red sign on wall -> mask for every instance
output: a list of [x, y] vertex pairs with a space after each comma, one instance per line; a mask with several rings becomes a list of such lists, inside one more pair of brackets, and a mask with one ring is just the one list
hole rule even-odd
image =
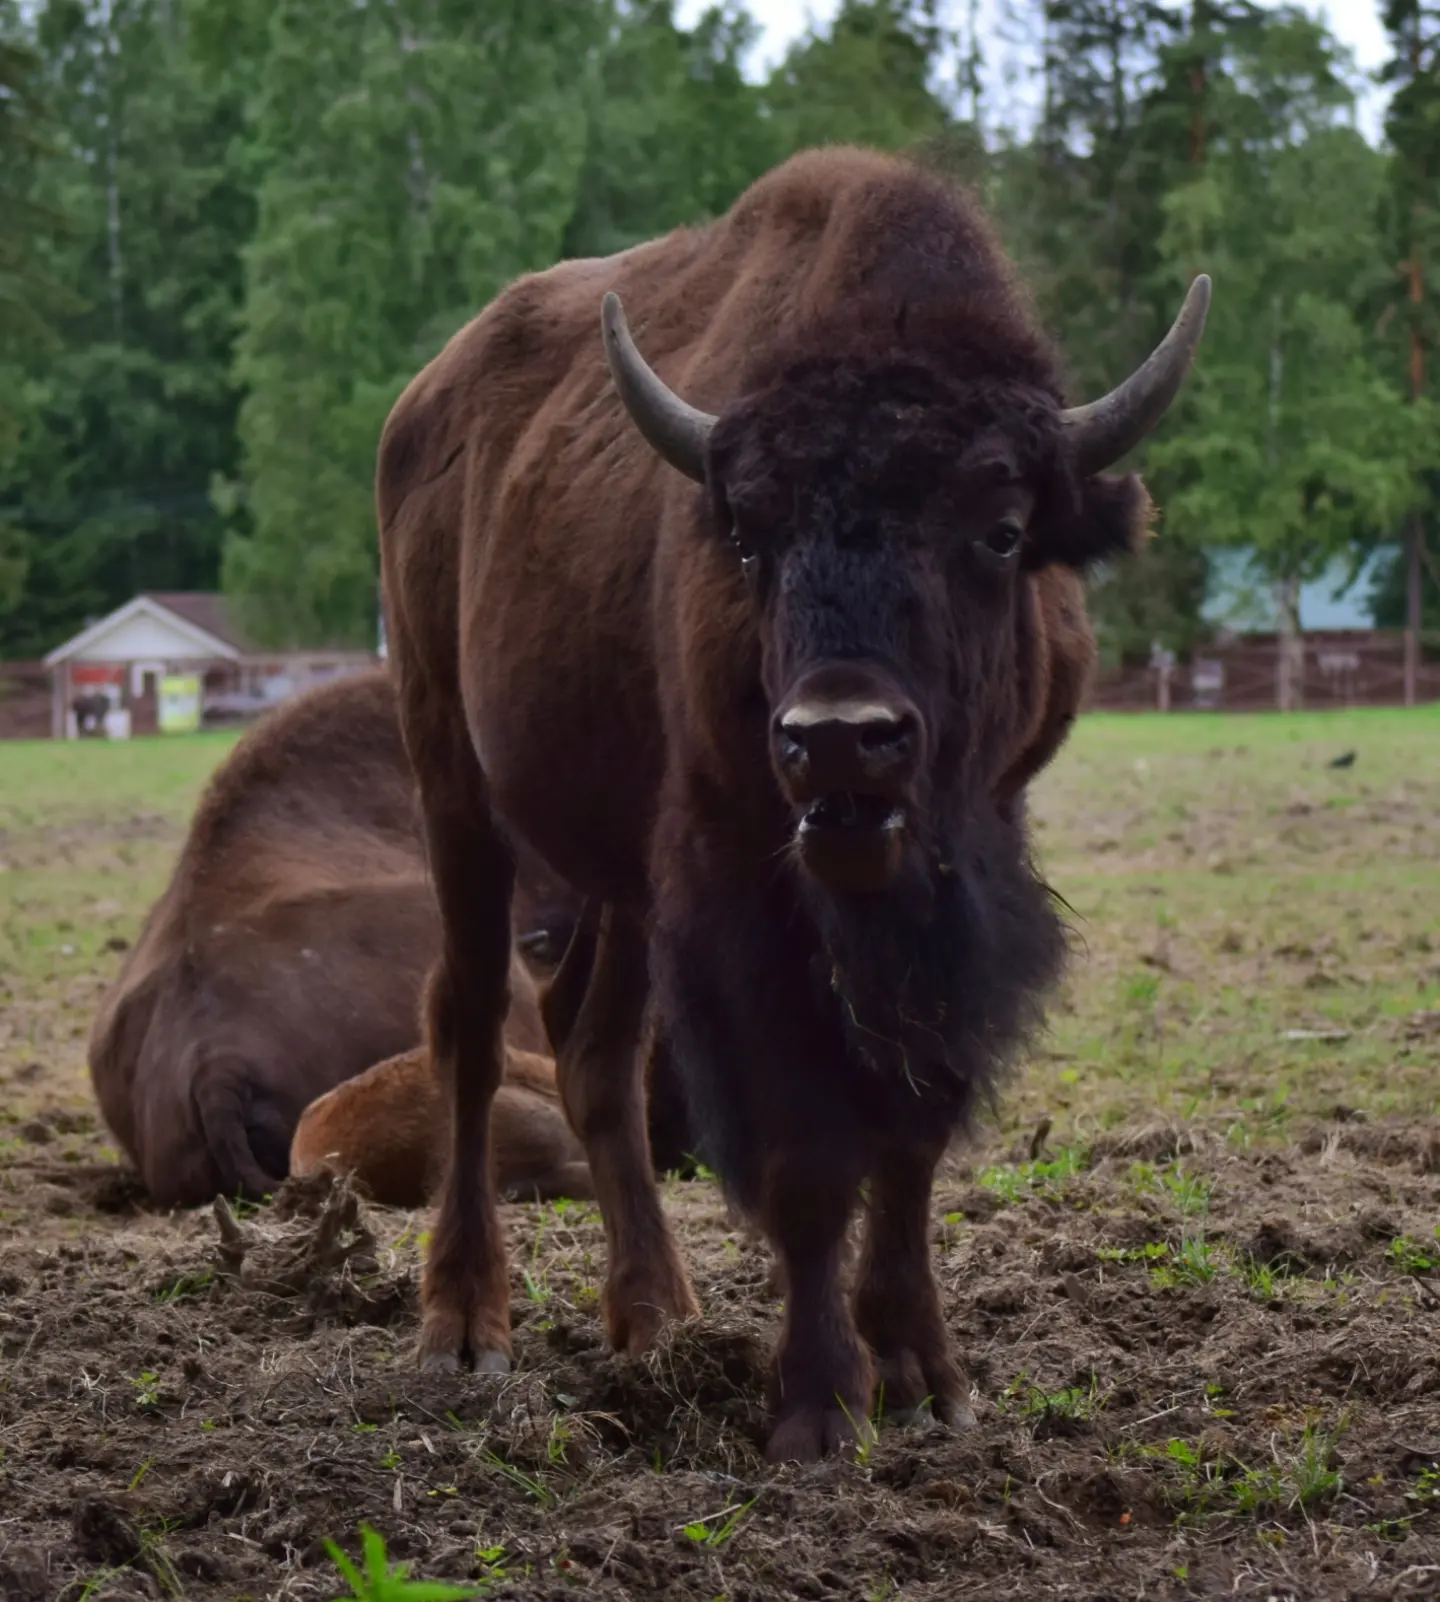
[[71, 668], [70, 677], [72, 684], [90, 686], [123, 685], [124, 669], [122, 665], [77, 664]]

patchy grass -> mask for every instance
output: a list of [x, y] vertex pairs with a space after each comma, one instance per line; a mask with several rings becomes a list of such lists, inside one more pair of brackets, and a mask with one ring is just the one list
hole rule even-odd
[[[1440, 888], [1440, 708], [1295, 715], [1095, 715], [1081, 720], [1067, 750], [1036, 787], [1035, 814], [1043, 868], [1074, 910], [1081, 952], [1046, 1046], [1001, 1114], [1011, 1129], [1047, 1113], [1084, 1134], [1155, 1112], [1204, 1122], [1241, 1143], [1288, 1138], [1298, 1121], [1350, 1107], [1371, 1115], [1433, 1116], [1440, 1112]], [[1336, 771], [1327, 763], [1347, 750], [1357, 753], [1353, 766]]]

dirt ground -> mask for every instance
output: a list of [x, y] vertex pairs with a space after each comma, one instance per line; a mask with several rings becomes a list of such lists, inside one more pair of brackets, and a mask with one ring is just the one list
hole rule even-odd
[[859, 1462], [773, 1470], [763, 1465], [763, 1374], [778, 1314], [765, 1254], [703, 1181], [666, 1188], [705, 1313], [642, 1362], [609, 1353], [595, 1315], [604, 1237], [592, 1207], [570, 1204], [508, 1208], [518, 1369], [506, 1380], [420, 1376], [411, 1357], [426, 1217], [372, 1207], [342, 1187], [288, 1185], [268, 1208], [162, 1216], [147, 1210], [91, 1108], [82, 1064], [89, 1013], [167, 870], [198, 785], [224, 746], [10, 747], [0, 810], [0, 1600], [345, 1597], [326, 1539], [356, 1555], [365, 1522], [414, 1576], [513, 1598], [873, 1599], [1253, 1597], [1298, 1602], [1440, 1596], [1440, 716], [1358, 715], [1303, 719], [1088, 719], [1036, 800], [1046, 870], [1076, 911], [1077, 963], [1046, 1042], [970, 1150], [956, 1153], [936, 1194], [935, 1255], [950, 1324], [972, 1380], [978, 1423], [969, 1433], [887, 1425]]

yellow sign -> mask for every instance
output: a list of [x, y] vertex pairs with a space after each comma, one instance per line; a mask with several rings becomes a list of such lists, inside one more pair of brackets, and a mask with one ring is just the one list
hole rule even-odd
[[196, 732], [201, 726], [201, 681], [199, 675], [175, 675], [162, 677], [158, 703], [158, 723], [161, 733]]

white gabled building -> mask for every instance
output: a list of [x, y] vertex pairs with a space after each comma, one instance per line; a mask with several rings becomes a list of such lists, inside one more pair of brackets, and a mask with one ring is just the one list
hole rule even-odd
[[[246, 718], [319, 681], [374, 665], [376, 653], [351, 651], [268, 652], [255, 645], [231, 622], [224, 598], [216, 593], [141, 593], [50, 652], [43, 661], [51, 676], [51, 733], [56, 738], [73, 738], [83, 730], [118, 737], [180, 731]], [[99, 697], [109, 704], [101, 712]]]

